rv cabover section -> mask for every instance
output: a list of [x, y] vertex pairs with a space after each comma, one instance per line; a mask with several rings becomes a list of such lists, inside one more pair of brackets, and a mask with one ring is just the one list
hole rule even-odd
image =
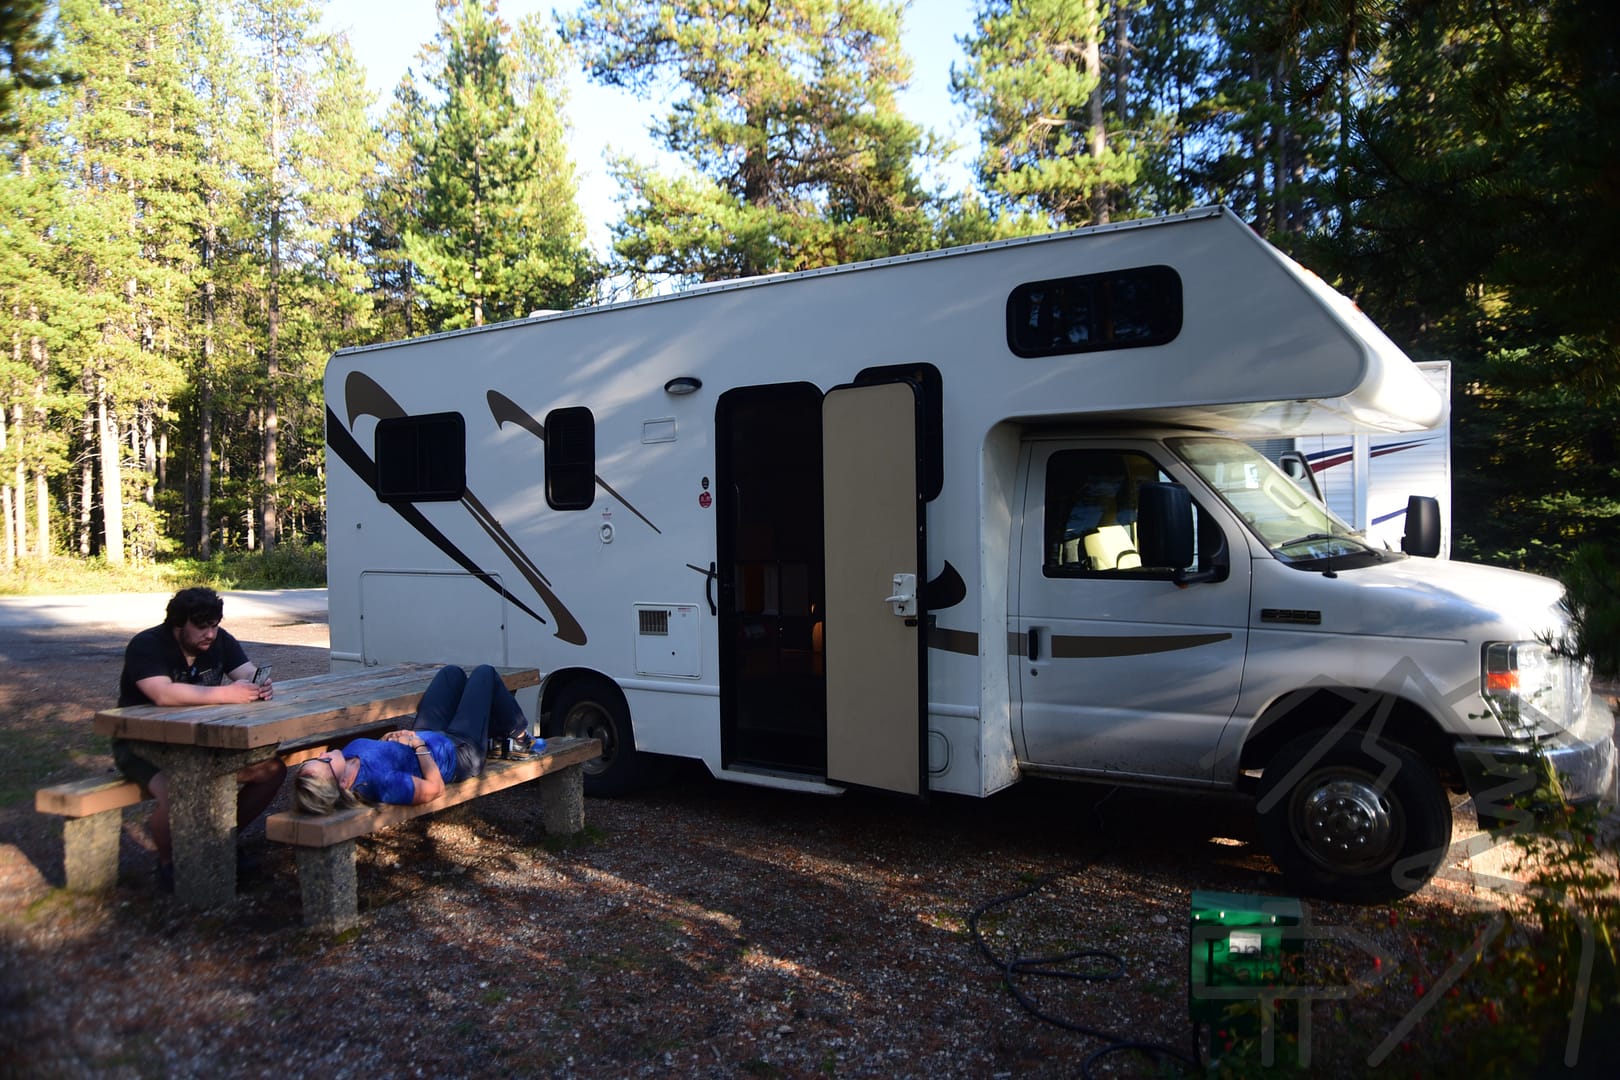
[[[546, 676], [535, 708], [548, 728], [604, 740], [588, 789], [602, 794], [643, 784], [668, 757], [696, 758], [721, 778], [824, 794], [851, 788], [986, 796], [1032, 774], [1220, 789], [1267, 777], [1278, 857], [1306, 882], [1350, 896], [1410, 890], [1434, 869], [1430, 849], [1466, 743], [1474, 765], [1517, 761], [1532, 739], [1516, 706], [1487, 704], [1480, 656], [1512, 664], [1555, 616], [1556, 586], [1532, 578], [1444, 580], [1360, 543], [1257, 453], [1229, 438], [1415, 430], [1434, 424], [1443, 404], [1409, 360], [1348, 302], [1220, 208], [1172, 217], [749, 281], [338, 353], [327, 367], [330, 615], [334, 664], [440, 661], [537, 664]], [[1572, 695], [1554, 709], [1581, 792], [1613, 771]], [[1298, 741], [1349, 730], [1408, 755], [1396, 789], [1352, 746], [1320, 766]], [[1268, 764], [1282, 753], [1294, 764], [1288, 784]]]

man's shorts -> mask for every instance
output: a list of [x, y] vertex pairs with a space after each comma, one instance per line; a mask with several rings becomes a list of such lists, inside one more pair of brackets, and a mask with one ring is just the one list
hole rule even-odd
[[151, 780], [160, 771], [159, 767], [137, 754], [129, 741], [117, 738], [111, 738], [112, 754], [116, 767], [126, 778], [139, 784], [149, 790]]

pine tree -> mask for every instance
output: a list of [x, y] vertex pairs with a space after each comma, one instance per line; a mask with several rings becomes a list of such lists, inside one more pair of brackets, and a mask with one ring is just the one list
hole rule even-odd
[[1005, 205], [1035, 209], [1066, 226], [1103, 223], [1134, 210], [1130, 190], [1142, 170], [1141, 156], [1124, 135], [1133, 105], [1129, 69], [1128, 11], [1117, 4], [1117, 22], [1104, 0], [988, 0], [977, 14], [977, 33], [965, 42], [969, 59], [965, 67], [952, 69], [953, 94], [980, 117], [983, 149], [979, 166], [980, 180], [994, 199]]
[[252, 56], [256, 100], [246, 113], [261, 152], [243, 161], [251, 179], [252, 218], [259, 235], [262, 255], [263, 357], [260, 414], [262, 437], [257, 515], [263, 549], [272, 550], [280, 536], [279, 457], [283, 371], [294, 379], [306, 378], [283, 340], [285, 318], [284, 291], [295, 272], [290, 265], [305, 240], [300, 200], [305, 181], [300, 172], [298, 134], [310, 121], [312, 101], [308, 68], [320, 43], [315, 28], [320, 16], [314, 0], [238, 0], [238, 19]]
[[7, 0], [0, 8], [0, 131], [11, 131], [20, 126], [18, 118], [13, 115], [14, 99], [23, 91], [44, 89], [54, 84], [59, 76], [49, 58], [51, 36], [46, 16], [51, 6], [49, 0]]
[[581, 49], [594, 79], [645, 93], [660, 85], [682, 94], [656, 132], [670, 151], [691, 163], [691, 175], [670, 177], [623, 158], [613, 168], [630, 201], [626, 217], [615, 229], [615, 250], [631, 274], [683, 276], [707, 280], [813, 267], [907, 252], [931, 245], [934, 207], [912, 170], [915, 158], [939, 153], [930, 139], [900, 113], [895, 96], [910, 77], [910, 63], [899, 47], [901, 5], [880, 0], [741, 0], [735, 2], [628, 0], [591, 0], [565, 28], [565, 35]]
[[73, 85], [63, 135], [73, 151], [64, 181], [72, 203], [62, 222], [73, 238], [62, 265], [72, 298], [56, 314], [72, 331], [63, 348], [76, 367], [78, 390], [87, 398], [100, 480], [103, 549], [110, 563], [125, 560], [127, 532], [139, 556], [152, 553], [157, 543], [155, 515], [150, 506], [156, 463], [150, 433], [178, 386], [188, 332], [184, 315], [193, 253], [186, 224], [194, 218], [194, 183], [187, 173], [195, 159], [196, 106], [180, 66], [185, 14], [174, 0], [131, 0], [109, 7], [89, 0], [62, 0], [59, 18], [70, 66], [84, 75]]
[[420, 205], [403, 239], [403, 250], [415, 270], [432, 329], [456, 328], [523, 316], [536, 308], [571, 308], [590, 294], [595, 276], [585, 247], [583, 220], [577, 209], [577, 193], [564, 144], [561, 68], [555, 47], [537, 23], [526, 24], [514, 35], [498, 16], [494, 0], [441, 0], [439, 36], [426, 53], [426, 78], [437, 100], [429, 100], [414, 146], [413, 168], [420, 178]]
[[51, 95], [24, 86], [11, 98], [17, 122], [7, 138], [0, 138], [0, 349], [0, 491], [0, 515], [5, 520], [0, 559], [8, 566], [30, 553], [29, 483], [32, 479], [34, 557], [44, 560], [53, 552], [48, 477], [62, 468], [61, 442], [49, 424], [57, 384], [51, 358], [57, 354], [62, 333], [55, 317], [65, 298], [56, 270], [63, 243], [57, 225], [62, 211], [61, 162], [58, 147], [46, 136], [61, 120]]
[[1620, 133], [1611, 119], [1620, 112], [1620, 17], [1612, 6], [1592, 0], [1568, 0], [1518, 7], [1479, 0], [1436, 6], [1410, 0], [1388, 24], [1380, 93], [1366, 95], [1356, 116], [1357, 139], [1346, 177], [1345, 223], [1319, 250], [1357, 289], [1361, 303], [1413, 352], [1454, 361], [1454, 511], [1461, 552], [1548, 572], [1584, 543], [1620, 551], [1620, 422], [1620, 320], [1608, 288], [1620, 235], [1620, 201], [1613, 178], [1620, 174]]

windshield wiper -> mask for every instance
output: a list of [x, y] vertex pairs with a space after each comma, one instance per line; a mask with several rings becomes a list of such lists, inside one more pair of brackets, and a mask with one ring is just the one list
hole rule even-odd
[[1338, 540], [1351, 538], [1342, 534], [1319, 532], [1304, 535], [1287, 541], [1281, 544], [1277, 545], [1278, 549], [1286, 548], [1298, 544], [1322, 540]]

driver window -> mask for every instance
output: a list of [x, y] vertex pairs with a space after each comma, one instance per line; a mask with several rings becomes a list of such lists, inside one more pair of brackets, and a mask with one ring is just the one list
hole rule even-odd
[[[1091, 576], [1095, 575], [1162, 576], [1171, 568], [1144, 568], [1137, 550], [1137, 490], [1140, 483], [1171, 480], [1148, 456], [1136, 452], [1104, 450], [1070, 450], [1056, 452], [1048, 459], [1045, 482], [1044, 569], [1047, 576]], [[1204, 533], [1209, 526], [1201, 508], [1196, 515], [1198, 533]]]

